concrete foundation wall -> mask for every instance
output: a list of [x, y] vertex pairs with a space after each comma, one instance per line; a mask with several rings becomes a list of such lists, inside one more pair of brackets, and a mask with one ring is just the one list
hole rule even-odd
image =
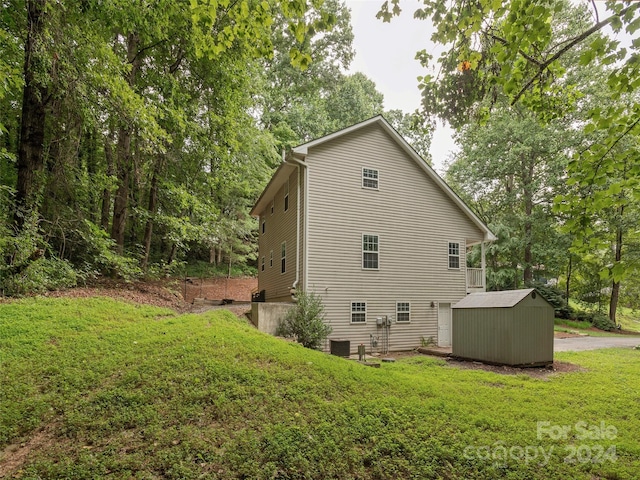
[[296, 305], [289, 303], [263, 302], [252, 302], [251, 320], [258, 330], [262, 332], [274, 335], [281, 319], [285, 316], [288, 311]]

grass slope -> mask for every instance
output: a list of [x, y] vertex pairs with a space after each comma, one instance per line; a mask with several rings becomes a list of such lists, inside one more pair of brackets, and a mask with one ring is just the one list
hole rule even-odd
[[[394, 479], [400, 478], [631, 479], [640, 471], [640, 447], [636, 439], [640, 426], [640, 351], [612, 350], [557, 355], [560, 359], [581, 365], [585, 371], [534, 379], [526, 375], [505, 376], [490, 372], [456, 369], [429, 357], [412, 357], [374, 369], [277, 340], [256, 331], [227, 312], [175, 316], [169, 311], [100, 299], [29, 299], [0, 305], [0, 453], [0, 473], [17, 478], [117, 478]], [[556, 438], [561, 425], [572, 429], [566, 437]], [[542, 436], [536, 431], [538, 421], [549, 422]], [[592, 439], [582, 438], [581, 426], [591, 430]], [[551, 456], [546, 462], [540, 449]]]

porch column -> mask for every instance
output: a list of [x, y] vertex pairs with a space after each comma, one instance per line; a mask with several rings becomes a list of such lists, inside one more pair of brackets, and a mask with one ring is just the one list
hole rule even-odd
[[485, 292], [486, 290], [486, 269], [485, 248], [485, 243], [483, 240], [481, 243], [481, 258], [482, 280], [482, 286], [484, 290]]

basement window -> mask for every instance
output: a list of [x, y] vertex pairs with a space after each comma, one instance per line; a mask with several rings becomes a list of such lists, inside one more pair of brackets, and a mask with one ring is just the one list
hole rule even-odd
[[410, 322], [410, 302], [396, 302], [396, 321], [400, 323], [406, 323]]
[[366, 302], [351, 302], [351, 323], [366, 323]]

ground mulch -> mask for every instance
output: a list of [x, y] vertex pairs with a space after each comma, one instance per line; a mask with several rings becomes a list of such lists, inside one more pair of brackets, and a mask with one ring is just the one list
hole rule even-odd
[[469, 361], [447, 357], [446, 361], [449, 366], [456, 368], [488, 371], [500, 374], [511, 375], [519, 375], [524, 374], [534, 378], [544, 378], [557, 373], [564, 373], [586, 371], [583, 367], [567, 362], [558, 361], [554, 361], [553, 364], [545, 367], [515, 367], [503, 365], [491, 365], [475, 361]]

